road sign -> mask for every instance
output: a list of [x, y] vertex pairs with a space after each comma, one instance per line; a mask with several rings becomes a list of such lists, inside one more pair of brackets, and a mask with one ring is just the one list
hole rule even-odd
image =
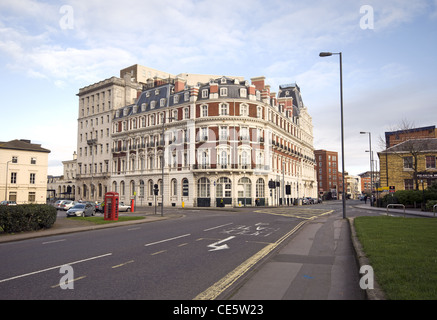
[[391, 193], [395, 193], [395, 186], [390, 186], [389, 189], [390, 194]]

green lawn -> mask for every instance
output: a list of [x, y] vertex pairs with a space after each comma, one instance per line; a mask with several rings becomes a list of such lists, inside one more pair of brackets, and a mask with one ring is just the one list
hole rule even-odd
[[437, 219], [417, 218], [402, 218], [381, 216], [379, 217], [361, 217], [355, 218], [355, 227], [360, 241], [374, 271], [376, 280], [384, 291], [388, 299], [399, 300], [428, 299], [437, 299]]
[[143, 216], [119, 216], [118, 221], [108, 220], [104, 220], [104, 217], [99, 217], [94, 216], [90, 217], [72, 217], [67, 219], [75, 220], [88, 221], [97, 224], [103, 224], [120, 222], [127, 221], [145, 219], [145, 217]]

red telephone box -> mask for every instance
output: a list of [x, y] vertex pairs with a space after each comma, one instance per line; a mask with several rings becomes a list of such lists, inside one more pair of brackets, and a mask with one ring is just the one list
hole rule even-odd
[[113, 220], [118, 221], [119, 211], [119, 194], [115, 192], [109, 192], [105, 194], [104, 219], [105, 220]]

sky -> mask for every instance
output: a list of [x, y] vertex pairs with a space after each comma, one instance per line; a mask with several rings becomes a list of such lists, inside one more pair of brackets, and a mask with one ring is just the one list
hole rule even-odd
[[405, 121], [416, 127], [437, 125], [437, 91], [435, 87], [437, 71], [437, 0], [352, 0], [348, 1], [330, 0], [297, 1], [293, 0], [171, 0], [119, 1], [115, 0], [61, 1], [0, 0], [0, 104], [2, 121], [0, 140], [29, 139], [50, 150], [48, 174], [62, 175], [62, 161], [71, 160], [77, 145], [78, 93], [81, 88], [119, 74], [120, 69], [139, 64], [173, 74], [188, 73], [241, 76], [248, 80], [253, 77], [264, 76], [272, 91], [277, 93], [281, 84], [297, 83], [301, 89], [303, 100], [313, 121], [314, 148], [337, 151], [341, 157], [340, 85], [339, 55], [319, 57], [320, 52], [342, 52], [345, 170], [354, 175], [370, 170], [369, 134], [361, 135], [361, 131], [371, 133], [372, 150], [376, 159], [385, 132], [397, 129]]

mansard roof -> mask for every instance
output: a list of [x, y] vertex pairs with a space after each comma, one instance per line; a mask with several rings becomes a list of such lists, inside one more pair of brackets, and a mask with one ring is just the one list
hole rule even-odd
[[[211, 79], [206, 83], [200, 83], [195, 87], [187, 87], [183, 90], [179, 92], [175, 92], [175, 84], [169, 80], [168, 82], [155, 87], [147, 88], [141, 93], [136, 103], [119, 109], [114, 118], [122, 118], [130, 115], [134, 113], [138, 113], [147, 112], [151, 110], [158, 110], [162, 108], [171, 107], [182, 104], [187, 103], [192, 95], [196, 95], [198, 101], [205, 101], [210, 100], [210, 92], [212, 84], [218, 86], [219, 99], [249, 99], [249, 89], [246, 93], [246, 96], [242, 96], [242, 88], [248, 88], [252, 86], [249, 81], [223, 76], [215, 79]], [[303, 106], [302, 98], [300, 92], [300, 88], [295, 84], [289, 84], [287, 85], [281, 85], [279, 90], [278, 99], [283, 98], [292, 98], [293, 102], [293, 115], [300, 116], [300, 110]], [[255, 89], [256, 95], [255, 101], [262, 101], [261, 91]], [[227, 96], [220, 96], [220, 88], [227, 87]], [[202, 90], [209, 90], [207, 97], [202, 97]], [[270, 105], [273, 105], [273, 99], [270, 99]], [[178, 95], [180, 99], [173, 99]]]

